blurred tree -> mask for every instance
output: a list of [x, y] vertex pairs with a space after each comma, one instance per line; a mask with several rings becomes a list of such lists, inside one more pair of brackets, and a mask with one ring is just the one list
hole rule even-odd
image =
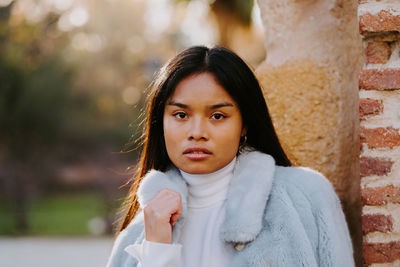
[[[231, 47], [231, 37], [236, 30], [240, 27], [244, 27], [249, 28], [252, 24], [252, 12], [254, 4], [254, 0], [215, 0], [210, 2], [211, 9], [217, 21], [219, 34], [219, 44], [227, 47]], [[174, 0], [177, 2], [189, 2], [193, 0]]]
[[52, 177], [45, 172], [51, 170], [44, 159], [50, 156], [42, 153], [46, 148], [51, 148], [59, 139], [59, 132], [63, 123], [66, 105], [68, 101], [68, 94], [72, 72], [69, 68], [62, 64], [57, 48], [63, 45], [62, 36], [49, 45], [49, 40], [46, 35], [54, 29], [54, 15], [51, 14], [39, 24], [27, 24], [24, 20], [16, 25], [10, 25], [10, 11], [12, 5], [0, 8], [0, 108], [0, 142], [2, 147], [0, 179], [3, 185], [4, 194], [15, 212], [16, 231], [25, 232], [29, 229], [27, 217], [29, 192], [34, 184], [40, 183]]
[[[29, 1], [15, 1], [5, 7], [0, 7], [0, 200], [5, 202], [15, 215], [16, 233], [23, 233], [29, 231], [28, 217], [30, 200], [55, 191], [82, 190], [95, 190], [103, 194], [104, 205], [108, 208], [115, 199], [123, 174], [112, 174], [107, 168], [121, 168], [127, 161], [132, 165], [136, 157], [135, 153], [126, 158], [110, 157], [111, 151], [119, 150], [121, 145], [129, 139], [129, 122], [135, 119], [142, 104], [142, 91], [153, 73], [154, 65], [149, 70], [149, 53], [142, 53], [135, 33], [143, 29], [135, 18], [134, 26], [139, 30], [132, 31], [132, 9], [124, 8], [124, 15], [110, 7], [111, 3], [105, 2], [99, 6], [95, 3], [88, 8], [92, 10], [91, 24], [67, 30], [60, 30], [60, 21], [63, 16], [68, 16], [75, 7], [55, 13], [43, 6], [52, 4], [48, 1], [38, 1], [37, 8], [45, 11], [44, 16], [36, 20], [28, 20], [29, 14], [21, 12], [17, 5], [27, 3], [29, 13]], [[137, 125], [131, 125], [133, 138], [138, 136]], [[74, 185], [67, 184], [72, 169], [73, 176]], [[83, 170], [94, 170], [95, 174], [88, 176]]]

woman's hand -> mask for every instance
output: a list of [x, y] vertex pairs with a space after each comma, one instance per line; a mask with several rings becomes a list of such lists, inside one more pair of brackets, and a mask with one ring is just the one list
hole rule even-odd
[[179, 218], [182, 214], [182, 204], [181, 195], [174, 191], [165, 188], [158, 193], [143, 209], [144, 214], [145, 234], [145, 239], [148, 241], [164, 243], [171, 243], [172, 239], [172, 226]]

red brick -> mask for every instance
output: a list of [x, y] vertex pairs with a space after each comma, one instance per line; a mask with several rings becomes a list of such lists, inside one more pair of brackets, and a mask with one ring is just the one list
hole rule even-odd
[[386, 42], [381, 42], [378, 41], [374, 42], [368, 42], [366, 50], [366, 58], [367, 64], [385, 64], [389, 60], [391, 53], [391, 49], [388, 43]]
[[367, 214], [362, 216], [362, 230], [364, 234], [371, 232], [377, 231], [382, 232], [387, 232], [392, 230], [393, 226], [392, 217], [381, 214]]
[[369, 149], [382, 148], [388, 148], [392, 149], [395, 147], [400, 146], [400, 137], [399, 130], [391, 127], [383, 128], [385, 127], [371, 128], [360, 127], [360, 140], [361, 144], [367, 143]]
[[361, 70], [359, 77], [359, 88], [367, 90], [387, 90], [400, 89], [400, 69], [387, 69], [383, 70], [371, 69]]
[[380, 158], [362, 157], [360, 159], [360, 176], [363, 177], [371, 175], [386, 175], [391, 172], [392, 164], [393, 166], [393, 161], [385, 159]]
[[361, 199], [362, 205], [380, 206], [389, 203], [400, 203], [400, 187], [396, 187], [392, 185], [387, 185], [389, 186], [380, 187], [376, 187], [372, 188], [368, 187], [364, 188], [361, 188]]
[[363, 245], [363, 251], [364, 261], [366, 264], [379, 263], [389, 263], [394, 261], [398, 259], [400, 259], [400, 242], [380, 243], [370, 243], [364, 242]]
[[374, 15], [368, 12], [360, 16], [359, 17], [359, 30], [361, 34], [366, 35], [369, 33], [383, 32], [396, 31], [400, 32], [400, 15], [394, 14], [393, 10], [382, 10], [378, 13]]
[[383, 112], [383, 105], [382, 100], [377, 100], [369, 98], [363, 98], [359, 100], [359, 114], [360, 120], [366, 119], [368, 117], [373, 115], [377, 115]]

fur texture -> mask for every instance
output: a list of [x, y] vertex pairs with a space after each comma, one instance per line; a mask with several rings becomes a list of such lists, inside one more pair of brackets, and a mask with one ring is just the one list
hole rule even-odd
[[[231, 261], [230, 267], [258, 267], [275, 266], [290, 267], [294, 266], [349, 267], [354, 266], [353, 251], [350, 236], [340, 202], [331, 184], [323, 175], [316, 171], [305, 167], [288, 167], [276, 166], [273, 157], [267, 154], [256, 151], [245, 151], [238, 158], [230, 185], [228, 190], [226, 215], [220, 229], [221, 238], [232, 245], [241, 244]], [[172, 166], [166, 173], [153, 170], [146, 175], [139, 186], [138, 195], [139, 202], [142, 208], [165, 187], [182, 194], [183, 208], [182, 215], [173, 227], [172, 243], [178, 242], [185, 219], [187, 208], [186, 201], [188, 190], [187, 185], [181, 176], [179, 170]], [[138, 265], [136, 259], [124, 251], [125, 247], [131, 244], [143, 242], [144, 236], [144, 227], [143, 215], [141, 211], [117, 237], [106, 267], [133, 267]]]

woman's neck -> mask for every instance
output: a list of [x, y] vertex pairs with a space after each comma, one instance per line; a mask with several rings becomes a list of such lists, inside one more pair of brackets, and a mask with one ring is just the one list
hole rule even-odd
[[236, 156], [232, 161], [222, 168], [214, 172], [205, 174], [190, 174], [185, 172], [181, 170], [180, 171], [184, 180], [187, 182], [189, 190], [188, 201], [188, 207], [195, 208], [200, 208], [210, 206], [217, 202], [221, 201], [226, 199], [226, 195], [228, 190], [228, 186], [230, 181], [233, 176], [233, 172], [236, 162]]

